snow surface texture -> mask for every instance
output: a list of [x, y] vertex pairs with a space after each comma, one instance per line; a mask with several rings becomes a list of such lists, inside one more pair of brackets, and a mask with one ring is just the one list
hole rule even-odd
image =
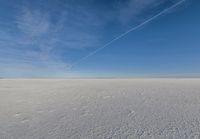
[[8, 80], [2, 79], [0, 82], [0, 139], [200, 139], [200, 79], [74, 79], [64, 80], [58, 79], [46, 80]]

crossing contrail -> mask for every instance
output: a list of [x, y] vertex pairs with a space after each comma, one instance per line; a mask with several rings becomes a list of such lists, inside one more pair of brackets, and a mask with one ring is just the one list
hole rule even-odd
[[87, 55], [83, 57], [78, 60], [73, 64], [72, 64], [71, 68], [72, 67], [76, 65], [82, 61], [88, 58], [89, 57], [94, 55], [103, 49], [109, 46], [111, 45], [109, 44], [111, 44], [125, 36], [131, 32], [132, 32], [147, 24], [160, 16], [166, 13], [174, 8], [178, 6], [187, 0], [182, 0], [169, 7], [165, 9], [159, 13], [148, 19], [136, 26], [121, 34], [110, 41], [104, 45], [98, 48]]

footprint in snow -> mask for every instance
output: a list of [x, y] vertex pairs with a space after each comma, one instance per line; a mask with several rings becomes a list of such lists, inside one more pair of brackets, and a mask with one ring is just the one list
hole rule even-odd
[[21, 115], [21, 113], [18, 113], [14, 114], [14, 117], [20, 117]]
[[108, 99], [112, 97], [113, 96], [105, 96], [102, 98], [107, 99]]
[[24, 119], [21, 121], [19, 121], [23, 124], [29, 122], [29, 120], [25, 118], [26, 119]]

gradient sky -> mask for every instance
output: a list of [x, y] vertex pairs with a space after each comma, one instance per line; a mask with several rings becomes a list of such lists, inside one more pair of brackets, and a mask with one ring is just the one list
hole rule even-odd
[[116, 37], [130, 29], [140, 24], [181, 0], [16, 0], [0, 0], [0, 77], [84, 77], [122, 77], [143, 76], [166, 75], [195, 75], [200, 73], [200, 0], [186, 0], [178, 6], [155, 19], [147, 24], [119, 39], [97, 53], [87, 58], [75, 65], [73, 64], [97, 49], [103, 46]]

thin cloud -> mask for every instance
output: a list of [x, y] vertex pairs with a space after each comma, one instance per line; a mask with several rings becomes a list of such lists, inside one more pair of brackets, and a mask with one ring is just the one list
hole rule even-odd
[[167, 1], [165, 0], [127, 0], [125, 4], [121, 5], [120, 4], [119, 11], [119, 22], [121, 22], [123, 24], [129, 23], [131, 19], [137, 19], [139, 15], [146, 11], [150, 9], [152, 9], [164, 3], [165, 2]]
[[87, 55], [81, 58], [75, 62], [72, 66], [74, 66], [78, 64], [84, 60], [94, 55], [105, 48], [110, 46], [111, 44], [127, 35], [128, 34], [142, 27], [152, 21], [156, 19], [162, 15], [169, 12], [171, 10], [175, 8], [187, 0], [182, 0], [178, 1], [178, 2], [163, 10], [150, 18], [135, 26], [121, 34], [116, 37], [108, 42], [104, 45], [98, 48]]
[[18, 26], [19, 31], [30, 37], [42, 37], [40, 36], [47, 34], [45, 33], [49, 33], [50, 28], [51, 24], [49, 17], [49, 15], [45, 13], [43, 13], [39, 10], [36, 10], [32, 11], [26, 8], [23, 8], [22, 10], [22, 14], [19, 16], [18, 16], [16, 21]]
[[64, 71], [71, 66], [72, 62], [65, 58], [69, 56], [69, 51], [81, 51], [81, 49], [89, 48], [94, 49], [102, 45], [107, 38], [102, 35], [109, 34], [112, 29], [106, 30], [107, 27], [112, 28], [113, 23], [122, 31], [120, 27], [127, 23], [132, 23], [131, 20], [136, 18], [143, 14], [143, 13], [160, 5], [167, 0], [127, 0], [121, 3], [117, 1], [109, 3], [109, 6], [104, 3], [100, 6], [97, 2], [91, 1], [87, 2], [79, 1], [39, 1], [36, 0], [35, 2], [29, 1], [24, 4], [23, 2], [18, 4], [14, 3], [15, 7], [17, 7], [16, 12], [8, 15], [13, 16], [9, 22], [3, 23], [5, 21], [0, 21], [0, 45], [3, 49], [0, 50], [1, 65], [0, 69], [4, 69], [4, 72], [14, 69], [33, 69], [36, 71], [44, 71], [41, 69], [49, 70]]
[[[63, 56], [58, 53], [55, 53], [54, 50], [59, 49], [66, 51], [70, 49], [84, 48], [96, 46], [98, 42], [98, 35], [92, 33], [89, 29], [90, 24], [86, 22], [94, 23], [95, 22], [90, 22], [94, 19], [93, 15], [87, 12], [83, 12], [84, 16], [78, 16], [78, 13], [71, 11], [69, 14], [69, 10], [73, 9], [65, 9], [64, 11], [60, 11], [55, 18], [55, 14], [54, 11], [48, 10], [44, 10], [38, 7], [33, 8], [29, 8], [29, 6], [25, 5], [18, 7], [18, 12], [13, 21], [9, 22], [12, 24], [12, 29], [16, 30], [17, 30], [17, 34], [12, 30], [11, 31], [6, 29], [0, 31], [0, 44], [4, 49], [0, 49], [1, 66], [0, 70], [5, 72], [13, 69], [20, 69], [26, 70], [35, 69], [32, 71], [60, 71], [60, 72], [64, 71], [70, 67], [70, 62], [64, 61]], [[90, 21], [85, 21], [82, 19], [90, 19]], [[84, 21], [82, 25], [80, 21]]]

